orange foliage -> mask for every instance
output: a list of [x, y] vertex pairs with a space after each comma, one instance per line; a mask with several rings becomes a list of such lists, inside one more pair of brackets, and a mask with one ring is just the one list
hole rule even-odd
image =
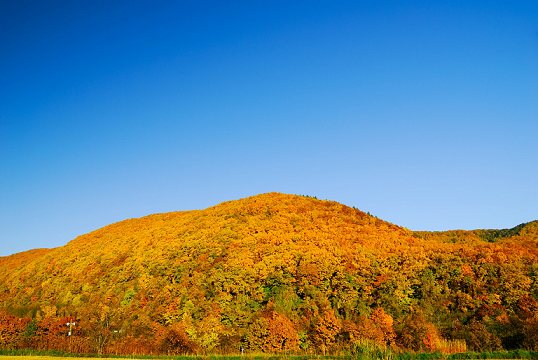
[[183, 324], [178, 323], [169, 328], [163, 327], [159, 328], [156, 334], [156, 341], [160, 352], [168, 355], [189, 354], [196, 353], [197, 345], [192, 341], [190, 339]]
[[[474, 350], [482, 340], [490, 344], [483, 348], [498, 348], [503, 331], [519, 331], [508, 314], [515, 314], [526, 324], [520, 332], [521, 344], [532, 348], [532, 331], [537, 314], [538, 278], [538, 222], [523, 224], [512, 229], [436, 232], [412, 232], [341, 204], [303, 196], [270, 193], [224, 203], [202, 210], [156, 214], [115, 223], [79, 237], [60, 248], [35, 250], [0, 258], [0, 308], [9, 311], [0, 313], [0, 348], [24, 347], [122, 354], [196, 353], [244, 347], [273, 352], [302, 349], [327, 352], [363, 339], [385, 346], [396, 343], [394, 327], [398, 329], [398, 345], [407, 349], [434, 351], [444, 340], [441, 336], [451, 331], [448, 324], [460, 319], [464, 325], [454, 339], [465, 341]], [[75, 317], [77, 325], [71, 338], [67, 337], [65, 321], [68, 316]], [[420, 319], [413, 315], [413, 309], [425, 309]]]
[[404, 326], [399, 335], [398, 341], [405, 348], [417, 351], [424, 350], [430, 352], [437, 350], [437, 345], [440, 341], [441, 337], [437, 328], [432, 323], [428, 322], [424, 315], [420, 312], [413, 312], [405, 319]]
[[0, 310], [0, 348], [9, 350], [18, 348], [20, 346], [23, 339], [23, 333], [27, 325], [31, 320], [28, 318], [18, 318]]
[[382, 346], [390, 345], [395, 341], [396, 335], [393, 325], [393, 319], [391, 315], [386, 314], [382, 308], [376, 308], [369, 317], [360, 316], [354, 321], [344, 320], [342, 324], [342, 335], [347, 343], [352, 344], [362, 340], [366, 340], [375, 344]]
[[337, 319], [332, 309], [327, 309], [319, 316], [316, 323], [314, 327], [315, 335], [314, 340], [319, 349], [324, 353], [332, 346], [335, 341], [336, 337], [339, 333], [341, 329], [341, 321]]
[[396, 336], [393, 326], [393, 318], [389, 315], [384, 312], [383, 308], [376, 308], [372, 313], [370, 318], [374, 324], [381, 336], [377, 338], [380, 339], [382, 343], [389, 344], [393, 342]]
[[262, 350], [269, 352], [280, 352], [298, 349], [298, 336], [295, 328], [289, 318], [284, 315], [273, 312], [268, 324], [267, 335], [262, 346]]

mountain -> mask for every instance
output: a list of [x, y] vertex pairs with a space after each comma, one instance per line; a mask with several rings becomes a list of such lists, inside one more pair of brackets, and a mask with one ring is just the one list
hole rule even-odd
[[[119, 222], [78, 237], [61, 248], [39, 249], [0, 258], [0, 308], [5, 310], [4, 323], [27, 317], [26, 334], [25, 346], [35, 347], [43, 343], [43, 336], [59, 336], [60, 330], [50, 331], [51, 319], [77, 318], [80, 335], [79, 348], [121, 352], [162, 353], [208, 351], [228, 352], [239, 347], [276, 352], [291, 349], [322, 352], [354, 348], [359, 340], [415, 350], [435, 350], [444, 341], [466, 341], [465, 346], [477, 350], [537, 346], [538, 341], [525, 333], [531, 331], [538, 309], [537, 221], [523, 224], [512, 229], [438, 232], [413, 232], [333, 201], [323, 201], [312, 197], [271, 193], [223, 203], [207, 209], [159, 214]], [[122, 336], [99, 342], [105, 332], [120, 328]], [[67, 346], [56, 338], [47, 342], [49, 349]], [[478, 341], [470, 336], [478, 333], [489, 340]], [[49, 324], [46, 330], [38, 331], [40, 324]], [[82, 339], [95, 339], [91, 344]]]
[[528, 240], [533, 241], [538, 241], [538, 220], [521, 224], [509, 229], [483, 229], [467, 231], [463, 230], [439, 231], [419, 231], [414, 234], [422, 238], [443, 242], [465, 242], [484, 241], [493, 243], [495, 242], [518, 241], [516, 240], [524, 241]]

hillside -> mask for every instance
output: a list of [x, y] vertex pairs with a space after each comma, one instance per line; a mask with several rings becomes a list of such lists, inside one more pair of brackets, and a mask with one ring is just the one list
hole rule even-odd
[[[3, 323], [23, 322], [25, 330], [12, 336], [15, 340], [0, 342], [0, 347], [19, 346], [58, 348], [67, 346], [63, 329], [65, 319], [77, 319], [78, 349], [123, 353], [165, 353], [209, 351], [229, 352], [239, 348], [276, 352], [294, 349], [309, 352], [352, 348], [360, 341], [416, 350], [435, 350], [448, 341], [464, 340], [470, 349], [537, 348], [538, 340], [529, 335], [535, 330], [538, 308], [537, 221], [508, 230], [483, 230], [443, 232], [412, 232], [341, 204], [309, 197], [271, 193], [228, 202], [203, 210], [157, 214], [116, 223], [78, 237], [63, 247], [37, 250], [0, 258], [0, 308], [6, 309]], [[102, 337], [119, 327], [122, 335]]]
[[538, 220], [521, 224], [509, 229], [489, 229], [487, 230], [483, 229], [467, 231], [463, 230], [439, 231], [429, 232], [431, 231], [420, 231], [414, 232], [414, 234], [424, 239], [433, 240], [440, 242], [464, 242], [466, 243], [480, 241], [493, 242], [491, 243], [498, 242], [519, 240], [526, 241], [524, 240], [538, 241]]

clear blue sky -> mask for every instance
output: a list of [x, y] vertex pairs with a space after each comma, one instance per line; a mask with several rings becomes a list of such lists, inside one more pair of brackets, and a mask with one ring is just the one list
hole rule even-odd
[[226, 201], [272, 191], [315, 196], [344, 203], [413, 230], [503, 228], [538, 219], [538, 2], [534, 1], [120, 1], [45, 1], [3, 0], [0, 9], [0, 257], [33, 248], [62, 246], [77, 236], [117, 221], [154, 213], [205, 208]]

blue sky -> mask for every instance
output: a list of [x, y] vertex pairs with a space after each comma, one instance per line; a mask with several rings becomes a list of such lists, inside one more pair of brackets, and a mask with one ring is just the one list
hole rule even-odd
[[538, 218], [538, 5], [537, 1], [151, 1], [46, 1], [4, 0], [0, 6], [0, 257], [34, 248], [62, 246], [75, 237], [114, 222], [154, 213], [205, 208], [226, 201], [272, 191], [309, 195], [341, 202], [413, 230], [507, 228]]

